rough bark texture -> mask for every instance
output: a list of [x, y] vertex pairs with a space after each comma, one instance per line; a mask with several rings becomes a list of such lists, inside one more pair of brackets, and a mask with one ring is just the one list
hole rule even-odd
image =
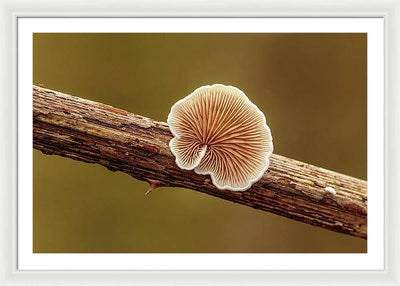
[[58, 155], [90, 163], [98, 163], [113, 171], [124, 172], [137, 179], [148, 181], [152, 188], [161, 186], [182, 187], [201, 192], [227, 200], [331, 230], [363, 238], [367, 238], [367, 182], [274, 154], [271, 159], [270, 167], [260, 181], [254, 184], [250, 190], [243, 192], [235, 192], [218, 189], [212, 185], [209, 176], [198, 175], [191, 171], [182, 170], [178, 168], [169, 149], [168, 144], [172, 136], [166, 123], [157, 121], [100, 103], [94, 102], [73, 96], [34, 86], [33, 91], [33, 147], [47, 154]]

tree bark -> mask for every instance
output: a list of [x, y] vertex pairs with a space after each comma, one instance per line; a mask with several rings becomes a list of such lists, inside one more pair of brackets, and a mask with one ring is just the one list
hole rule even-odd
[[270, 167], [263, 177], [248, 190], [243, 192], [220, 190], [213, 186], [209, 176], [198, 175], [192, 171], [182, 170], [175, 164], [174, 157], [167, 146], [172, 136], [166, 123], [157, 121], [103, 104], [39, 87], [33, 85], [33, 142], [34, 148], [46, 154], [58, 155], [89, 163], [101, 164], [110, 170], [124, 172], [137, 179], [149, 182], [152, 189], [162, 186], [187, 188], [258, 209], [327, 229], [367, 239], [367, 182], [275, 154], [271, 157]]

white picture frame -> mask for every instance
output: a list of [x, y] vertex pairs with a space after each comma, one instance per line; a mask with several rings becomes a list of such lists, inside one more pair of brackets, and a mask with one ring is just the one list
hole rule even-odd
[[[397, 79], [400, 66], [399, 16], [400, 5], [399, 1], [372, 1], [361, 3], [354, 1], [293, 1], [282, 3], [269, 1], [246, 3], [238, 1], [230, 1], [215, 7], [211, 1], [205, 1], [198, 5], [186, 3], [180, 1], [164, 3], [157, 1], [150, 3], [139, 1], [132, 3], [128, 1], [116, 1], [110, 10], [108, 1], [98, 1], [92, 5], [88, 2], [76, 2], [58, 1], [56, 5], [49, 2], [33, 3], [29, 4], [17, 1], [6, 0], [1, 4], [3, 13], [1, 21], [4, 33], [1, 48], [2, 63], [1, 108], [2, 139], [0, 144], [3, 158], [2, 162], [0, 204], [0, 228], [2, 235], [0, 239], [0, 285], [43, 284], [53, 285], [57, 282], [67, 285], [139, 284], [164, 285], [187, 284], [196, 285], [224, 283], [231, 285], [246, 284], [263, 284], [268, 281], [279, 285], [304, 284], [310, 285], [333, 284], [396, 285], [400, 283], [399, 274], [399, 224], [396, 219], [400, 215], [395, 205], [399, 198], [396, 192], [399, 188], [399, 179], [395, 176], [399, 169], [399, 155], [394, 151], [399, 142], [399, 99], [394, 95], [399, 94], [400, 88]], [[374, 17], [383, 18], [385, 23], [385, 213], [385, 265], [383, 271], [222, 271], [111, 271], [107, 270], [85, 271], [22, 271], [17, 269], [17, 223], [16, 210], [17, 178], [16, 161], [18, 156], [16, 146], [17, 138], [16, 65], [16, 22], [19, 17]]]

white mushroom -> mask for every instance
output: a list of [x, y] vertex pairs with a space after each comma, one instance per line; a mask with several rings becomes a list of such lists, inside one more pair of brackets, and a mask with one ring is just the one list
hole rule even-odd
[[168, 117], [168, 124], [174, 137], [169, 144], [170, 148], [176, 159], [176, 163], [181, 169], [193, 170], [199, 174], [209, 174], [216, 188], [237, 191], [244, 191], [250, 188], [252, 184], [260, 179], [269, 166], [269, 159], [273, 150], [272, 137], [264, 115], [247, 97], [242, 91], [235, 87], [218, 84], [210, 86], [204, 86], [197, 89], [192, 93], [174, 104]]
[[336, 190], [332, 187], [328, 186], [324, 188], [324, 190], [332, 195], [335, 195], [336, 194]]

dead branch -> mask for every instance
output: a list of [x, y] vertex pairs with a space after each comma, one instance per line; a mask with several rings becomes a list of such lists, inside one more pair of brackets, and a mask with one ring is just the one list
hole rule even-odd
[[246, 192], [235, 192], [217, 189], [212, 184], [208, 176], [197, 175], [192, 171], [186, 171], [178, 168], [169, 149], [168, 144], [172, 136], [166, 123], [157, 121], [100, 103], [95, 102], [35, 86], [33, 86], [33, 147], [47, 154], [58, 155], [89, 163], [98, 163], [113, 171], [124, 172], [137, 179], [149, 182], [150, 190], [162, 186], [187, 188], [251, 207], [283, 216], [313, 225], [363, 238], [367, 238], [367, 182], [361, 180], [281, 156], [273, 154], [270, 167], [261, 180]]

